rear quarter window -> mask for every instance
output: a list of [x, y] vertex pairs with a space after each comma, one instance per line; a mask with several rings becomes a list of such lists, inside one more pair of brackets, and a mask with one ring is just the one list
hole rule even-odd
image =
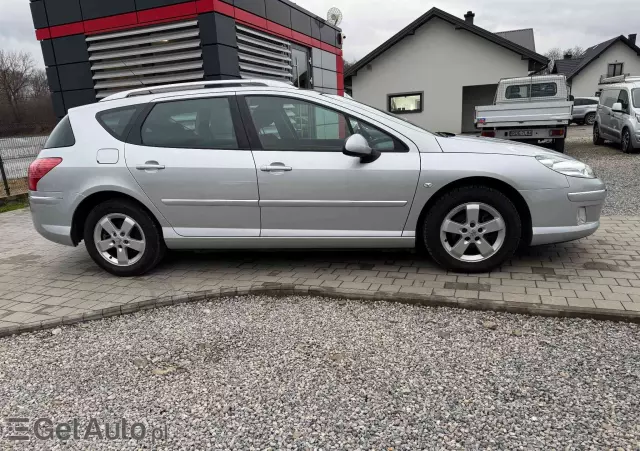
[[75, 145], [75, 138], [71, 124], [68, 116], [65, 116], [56, 126], [47, 140], [44, 147], [46, 149], [66, 147], [70, 147]]
[[107, 132], [120, 141], [124, 141], [132, 121], [135, 116], [137, 111], [142, 108], [139, 106], [129, 106], [110, 110], [106, 110], [96, 114], [96, 119]]

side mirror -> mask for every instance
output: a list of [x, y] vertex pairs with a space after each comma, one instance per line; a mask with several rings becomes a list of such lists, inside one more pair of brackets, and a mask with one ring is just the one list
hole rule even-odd
[[616, 102], [612, 107], [612, 111], [614, 112], [618, 112], [623, 113], [625, 112], [621, 103], [620, 102]]
[[343, 153], [348, 156], [355, 157], [359, 157], [362, 163], [369, 163], [378, 159], [382, 153], [370, 147], [366, 139], [361, 134], [354, 134], [347, 139], [343, 149]]

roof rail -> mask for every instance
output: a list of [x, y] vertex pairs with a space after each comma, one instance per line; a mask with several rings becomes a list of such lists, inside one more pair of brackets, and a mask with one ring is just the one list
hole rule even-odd
[[248, 87], [252, 86], [261, 87], [280, 87], [295, 88], [291, 83], [265, 79], [239, 79], [235, 80], [218, 80], [208, 81], [204, 80], [195, 82], [181, 83], [152, 86], [129, 90], [116, 93], [102, 99], [100, 101], [106, 101], [126, 98], [143, 95], [174, 92], [203, 88], [217, 88]]
[[610, 84], [614, 83], [633, 82], [640, 82], [640, 76], [636, 75], [624, 74], [623, 75], [608, 77], [602, 76], [600, 80], [599, 84]]

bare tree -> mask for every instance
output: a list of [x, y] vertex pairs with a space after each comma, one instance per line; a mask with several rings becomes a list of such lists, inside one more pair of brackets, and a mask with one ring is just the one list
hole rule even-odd
[[31, 96], [38, 98], [48, 98], [50, 94], [48, 82], [45, 70], [40, 69], [36, 69], [33, 73], [31, 77], [30, 84]]
[[34, 64], [31, 55], [25, 52], [11, 51], [0, 50], [0, 93], [5, 99], [10, 107], [16, 123], [21, 122], [21, 105], [28, 93], [34, 70]]
[[344, 73], [345, 73], [353, 66], [357, 63], [357, 60], [355, 59], [351, 59], [353, 60], [344, 60]]
[[580, 46], [574, 46], [563, 51], [560, 47], [555, 47], [551, 49], [544, 54], [550, 61], [548, 68], [548, 72], [552, 71], [556, 61], [563, 59], [567, 55], [571, 55], [570, 58], [573, 59], [579, 59], [583, 57], [586, 51]]

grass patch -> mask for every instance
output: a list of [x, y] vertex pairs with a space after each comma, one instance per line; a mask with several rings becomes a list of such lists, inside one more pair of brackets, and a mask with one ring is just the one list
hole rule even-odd
[[0, 213], [2, 213], [20, 209], [25, 208], [29, 206], [29, 204], [27, 200], [23, 200], [25, 201], [18, 201], [9, 203], [4, 205], [0, 205]]

